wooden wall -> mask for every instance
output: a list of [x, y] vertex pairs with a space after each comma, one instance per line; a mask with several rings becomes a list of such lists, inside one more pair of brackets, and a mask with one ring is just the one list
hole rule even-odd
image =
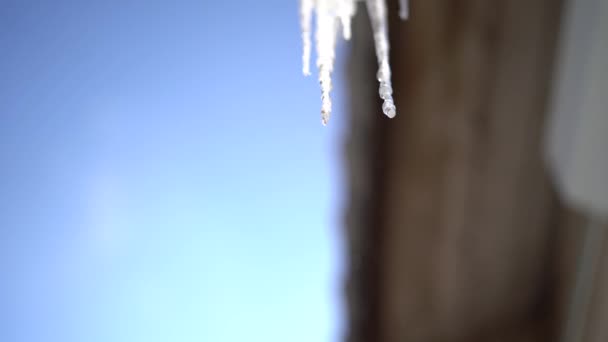
[[346, 144], [346, 157], [350, 186], [350, 205], [345, 217], [351, 267], [346, 282], [346, 294], [349, 310], [348, 341], [554, 341], [556, 337], [556, 280], [559, 275], [555, 270], [561, 212], [545, 169], [542, 151], [542, 136], [559, 24], [561, 1], [551, 0], [508, 1], [486, 0], [412, 0], [410, 22], [399, 22], [396, 1], [390, 2], [391, 61], [398, 115], [390, 121], [381, 114], [375, 78], [376, 64], [364, 7], [356, 18], [349, 69], [351, 92], [351, 125]]

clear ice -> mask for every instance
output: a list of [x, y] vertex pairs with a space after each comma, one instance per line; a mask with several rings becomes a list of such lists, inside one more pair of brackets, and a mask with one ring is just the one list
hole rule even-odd
[[[300, 22], [302, 34], [303, 54], [302, 58], [304, 75], [310, 75], [310, 66], [312, 23], [313, 11], [316, 16], [316, 24], [315, 41], [317, 56], [316, 63], [321, 91], [321, 120], [324, 126], [328, 123], [332, 106], [330, 95], [332, 87], [331, 76], [334, 68], [336, 39], [341, 25], [343, 39], [349, 40], [351, 36], [351, 21], [356, 12], [356, 7], [358, 0], [300, 0]], [[373, 31], [374, 42], [378, 64], [377, 78], [379, 82], [379, 95], [384, 101], [382, 108], [384, 114], [391, 118], [395, 117], [396, 109], [392, 95], [391, 71], [389, 61], [388, 22], [386, 4], [385, 0], [365, 0]], [[409, 17], [408, 0], [399, 0], [399, 16], [405, 20]]]

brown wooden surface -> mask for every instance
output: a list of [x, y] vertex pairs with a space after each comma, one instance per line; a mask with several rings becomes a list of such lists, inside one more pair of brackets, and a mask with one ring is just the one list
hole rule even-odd
[[525, 1], [473, 1], [413, 0], [410, 21], [404, 23], [397, 20], [396, 3], [390, 2], [393, 79], [398, 116], [391, 121], [381, 115], [374, 74], [376, 66], [366, 16], [362, 10], [356, 21], [350, 69], [352, 131], [346, 145], [351, 192], [350, 208], [346, 216], [347, 235], [351, 261], [346, 290], [349, 308], [349, 341], [553, 341], [551, 325], [554, 282], [553, 257], [557, 219], [554, 195], [546, 174], [541, 151], [542, 133], [559, 21], [560, 1], [539, 0]]

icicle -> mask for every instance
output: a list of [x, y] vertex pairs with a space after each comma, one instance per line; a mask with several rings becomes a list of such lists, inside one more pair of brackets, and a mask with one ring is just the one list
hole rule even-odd
[[340, 8], [340, 18], [343, 31], [343, 38], [346, 40], [350, 40], [351, 36], [351, 20], [355, 13], [356, 7], [356, 0], [342, 0], [342, 5]]
[[379, 66], [377, 77], [379, 84], [379, 95], [384, 101], [382, 108], [384, 114], [390, 118], [394, 118], [396, 114], [396, 108], [392, 96], [391, 71], [389, 61], [389, 52], [388, 31], [386, 5], [384, 0], [366, 0], [374, 37], [376, 53]]
[[399, 15], [402, 20], [407, 20], [409, 16], [409, 5], [408, 0], [399, 0]]
[[321, 98], [322, 100], [321, 119], [323, 126], [328, 123], [331, 112], [332, 102], [331, 104], [330, 92], [332, 88], [331, 75], [333, 71], [335, 56], [335, 49], [337, 30], [337, 19], [333, 13], [334, 8], [329, 4], [321, 2], [316, 8], [316, 14], [317, 26], [316, 35], [317, 57], [317, 67], [319, 71], [319, 81], [322, 94]]
[[[316, 15], [316, 29], [315, 40], [317, 55], [317, 64], [322, 101], [321, 116], [322, 123], [326, 125], [330, 117], [332, 104], [330, 94], [332, 87], [331, 75], [334, 67], [336, 41], [338, 32], [338, 26], [341, 26], [344, 39], [349, 40], [351, 36], [351, 22], [356, 10], [356, 2], [361, 0], [300, 0], [300, 21], [302, 33], [303, 51], [303, 74], [310, 75], [311, 33], [311, 25], [313, 9]], [[377, 78], [379, 82], [379, 95], [384, 101], [382, 108], [384, 114], [391, 118], [395, 117], [396, 109], [392, 95], [391, 72], [389, 62], [389, 51], [387, 13], [385, 0], [365, 0], [373, 29], [378, 68]], [[400, 6], [399, 16], [405, 20], [409, 15], [408, 0], [399, 0]]]
[[300, 0], [300, 17], [301, 31], [303, 47], [303, 54], [302, 58], [303, 64], [303, 74], [306, 76], [310, 75], [310, 66], [311, 44], [311, 30], [312, 14], [314, 6], [314, 0]]

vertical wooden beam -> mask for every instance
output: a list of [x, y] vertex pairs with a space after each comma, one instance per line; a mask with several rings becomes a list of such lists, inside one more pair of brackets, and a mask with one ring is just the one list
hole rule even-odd
[[541, 138], [555, 48], [561, 1], [413, 0], [410, 22], [398, 22], [396, 0], [390, 3], [393, 77], [398, 116], [390, 121], [380, 114], [374, 77], [375, 64], [369, 35], [354, 34], [351, 70], [353, 129], [347, 145], [351, 190], [351, 202], [347, 220], [348, 234], [351, 238], [351, 270], [347, 291], [351, 310], [350, 341], [490, 341], [509, 336], [507, 340], [514, 341], [534, 336], [548, 316], [546, 302], [549, 285], [554, 199], [543, 165]]

